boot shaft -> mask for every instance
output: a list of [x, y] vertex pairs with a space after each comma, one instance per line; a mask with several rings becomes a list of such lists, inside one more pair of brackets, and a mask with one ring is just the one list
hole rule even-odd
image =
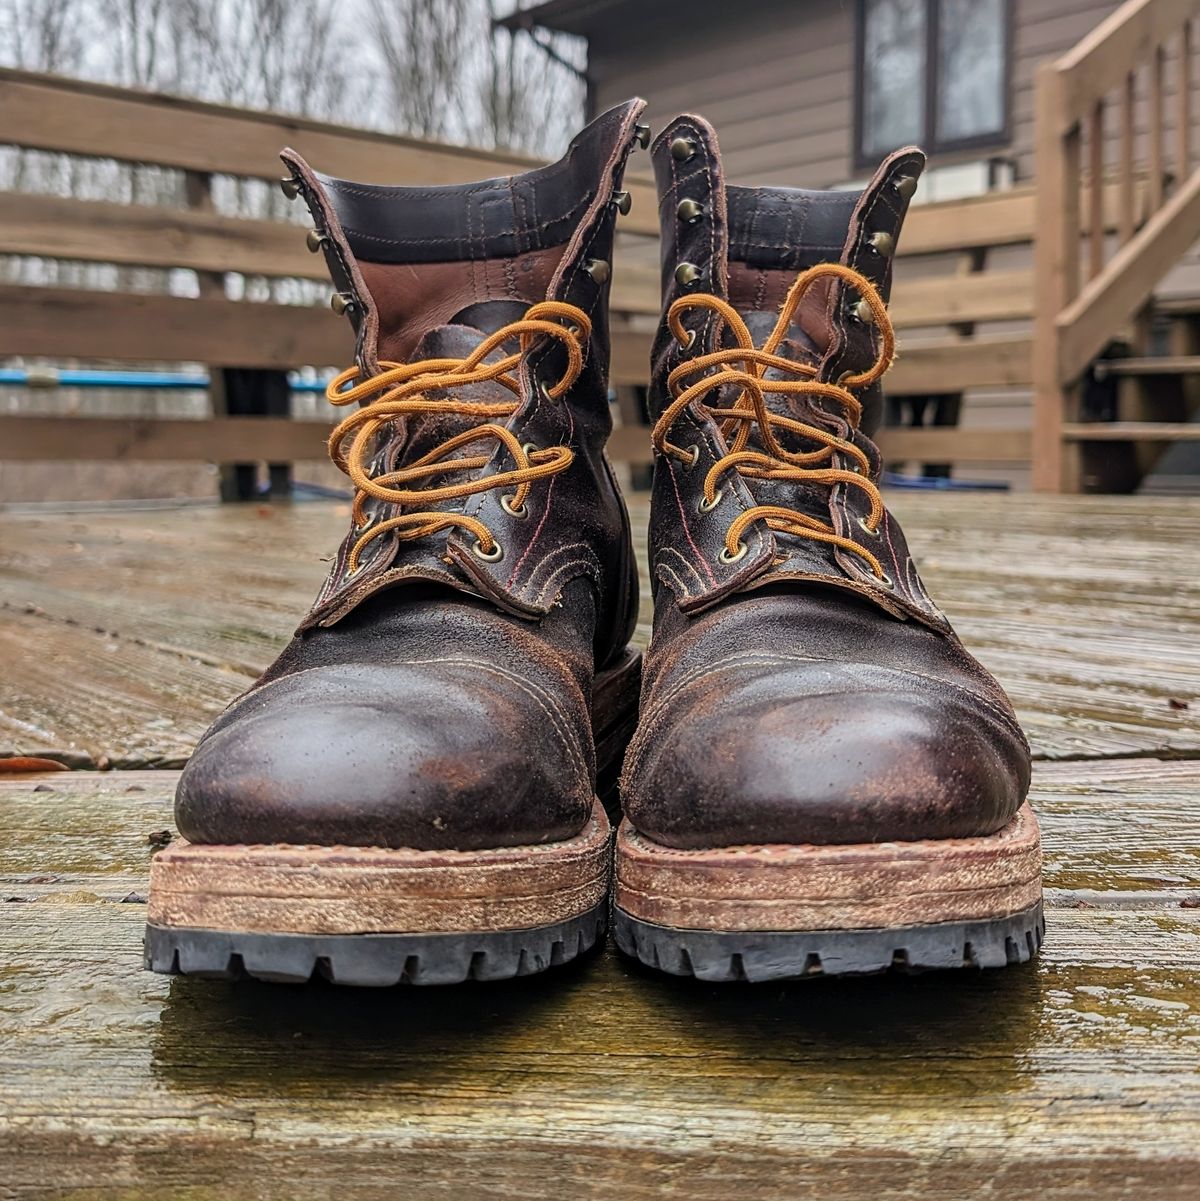
[[[870, 435], [879, 424], [884, 398], [878, 378], [890, 363], [886, 306], [901, 226], [925, 159], [915, 147], [889, 155], [862, 192], [817, 192], [788, 188], [747, 188], [725, 184], [715, 132], [701, 118], [683, 115], [669, 124], [652, 145], [662, 224], [664, 318], [653, 346], [650, 403], [658, 454], [650, 539], [652, 577], [685, 613], [700, 612], [733, 593], [791, 580], [819, 581], [856, 593], [897, 617], [913, 618], [942, 631], [949, 628], [921, 584], [898, 528], [883, 509], [875, 485], [883, 465]], [[772, 422], [712, 417], [737, 405], [749, 406], [757, 390]], [[705, 392], [704, 377], [760, 371], [763, 387], [748, 389], [728, 375]], [[780, 324], [779, 312], [800, 276], [811, 275], [788, 321]], [[741, 362], [719, 355], [741, 345], [760, 350], [774, 337], [767, 356]], [[697, 384], [695, 402], [662, 420], [677, 396]]]
[[[606, 113], [580, 133], [560, 161], [519, 175], [461, 185], [410, 187], [365, 185], [318, 174], [290, 149], [282, 155], [290, 173], [284, 190], [302, 195], [315, 221], [309, 243], [324, 252], [336, 291], [333, 305], [354, 327], [356, 367], [339, 378], [346, 394], [330, 395], [335, 404], [360, 398], [368, 411], [345, 422], [346, 436], [332, 448], [338, 465], [358, 470], [355, 520], [304, 628], [335, 623], [383, 588], [420, 580], [482, 597], [517, 617], [542, 620], [572, 580], [586, 575], [598, 596], [596, 653], [601, 658], [625, 644], [636, 613], [636, 579], [625, 513], [602, 450], [612, 426], [608, 402], [608, 299], [613, 238], [625, 161], [645, 134], [636, 121], [644, 105], [635, 99]], [[478, 369], [466, 376], [454, 366], [478, 356], [489, 342]], [[480, 378], [508, 355], [512, 367], [493, 378]], [[427, 470], [432, 463], [454, 468], [441, 474]]]

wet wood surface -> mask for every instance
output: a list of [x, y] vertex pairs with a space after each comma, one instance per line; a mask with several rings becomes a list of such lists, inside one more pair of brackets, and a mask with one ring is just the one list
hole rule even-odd
[[747, 987], [677, 982], [634, 967], [610, 950], [544, 978], [447, 990], [370, 992], [156, 977], [139, 970], [147, 870], [155, 841], [170, 827], [174, 770], [212, 715], [267, 663], [313, 595], [346, 516], [341, 505], [0, 516], [0, 753], [47, 753], [86, 770], [0, 776], [0, 1197], [267, 1199], [309, 1196], [457, 1198], [875, 1198], [1188, 1199], [1200, 1196], [1200, 602], [1194, 501], [893, 496], [928, 583], [969, 645], [1012, 691], [1039, 755], [1032, 798], [1045, 834], [1048, 940], [1037, 964], [998, 972]]
[[[348, 520], [345, 504], [318, 503], [278, 506], [166, 508], [157, 511], [36, 514], [0, 511], [0, 753], [49, 754], [84, 767], [102, 761], [124, 768], [180, 764], [214, 715], [271, 661], [311, 602]], [[970, 649], [997, 675], [1014, 700], [1038, 758], [1200, 754], [1200, 542], [1195, 533], [1196, 503], [1188, 499], [910, 494], [890, 495], [929, 587]], [[639, 497], [632, 508], [639, 537], [645, 529], [646, 505]], [[647, 586], [638, 640], [648, 637]]]
[[68, 772], [0, 778], [0, 914], [0, 1183], [15, 1196], [375, 1197], [383, 1184], [415, 1197], [642, 1197], [973, 1197], [985, 1188], [1016, 1198], [1194, 1197], [1200, 1166], [1200, 763], [1125, 760], [1039, 765], [1033, 800], [1045, 820], [1049, 938], [1037, 966], [991, 973], [744, 988], [679, 983], [637, 969], [610, 951], [546, 978], [431, 992], [288, 988], [150, 976], [139, 969], [146, 875], [154, 837], [169, 825], [174, 772]]

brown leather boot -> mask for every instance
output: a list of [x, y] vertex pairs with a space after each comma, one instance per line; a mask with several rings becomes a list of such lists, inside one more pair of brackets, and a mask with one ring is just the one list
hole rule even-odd
[[331, 438], [331, 454], [356, 487], [352, 523], [315, 605], [275, 664], [214, 723], [183, 772], [175, 802], [181, 840], [154, 858], [145, 959], [151, 970], [298, 981], [318, 971], [338, 983], [379, 985], [507, 978], [567, 961], [595, 942], [604, 929], [609, 879], [609, 824], [597, 793], [614, 780], [636, 713], [639, 662], [627, 646], [636, 618], [637, 584], [627, 514], [602, 449], [612, 426], [607, 396], [609, 264], [624, 161], [646, 130], [636, 124], [643, 102], [632, 101], [605, 114], [579, 135], [562, 161], [525, 174], [468, 185], [421, 188], [367, 186], [318, 175], [289, 150], [284, 191], [306, 199], [336, 287], [335, 309], [348, 313], [357, 333], [357, 362], [329, 388], [334, 404], [355, 405]]
[[895, 352], [886, 307], [894, 248], [925, 158], [914, 148], [891, 155], [862, 193], [724, 186], [715, 135], [703, 120], [681, 116], [653, 146], [663, 225], [665, 319], [654, 348], [652, 391], [656, 461], [650, 541], [655, 613], [638, 728], [621, 779], [626, 818], [618, 834], [615, 925], [621, 949], [665, 971], [716, 981], [1015, 963], [1032, 957], [1042, 936], [1039, 831], [1025, 798], [1030, 776], [1029, 748], [1002, 688], [963, 648], [921, 583], [901, 532], [879, 497], [880, 456], [870, 437], [881, 416], [880, 380]]

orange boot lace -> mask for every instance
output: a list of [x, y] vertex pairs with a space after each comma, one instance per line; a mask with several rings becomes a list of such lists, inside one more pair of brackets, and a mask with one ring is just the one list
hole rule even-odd
[[[852, 442], [816, 426], [772, 413], [767, 407], [766, 395], [800, 395], [830, 400], [839, 405], [852, 429], [857, 428], [863, 407], [850, 389], [871, 385], [892, 366], [896, 341], [884, 302], [870, 281], [849, 267], [828, 262], [801, 272], [787, 295], [774, 328], [761, 347], [755, 347], [744, 320], [728, 302], [708, 293], [678, 298], [668, 310], [668, 327], [685, 348], [695, 336], [682, 326], [681, 316], [694, 308], [715, 312], [738, 345], [698, 355], [679, 364], [668, 376], [668, 389], [673, 399], [653, 427], [652, 440], [656, 451], [694, 465], [699, 450], [675, 446], [667, 437], [673, 423], [693, 402], [718, 422], [729, 449], [709, 470], [704, 479], [704, 509], [709, 510], [719, 501], [718, 481], [731, 469], [750, 479], [785, 480], [801, 485], [845, 485], [862, 490], [870, 500], [871, 513], [861, 524], [871, 534], [877, 533], [885, 511], [878, 487], [869, 477], [871, 460]], [[881, 335], [878, 356], [870, 369], [857, 374], [847, 373], [835, 384], [816, 380], [817, 368], [777, 355], [804, 294], [818, 279], [838, 279], [853, 287], [868, 304]], [[881, 563], [870, 551], [838, 533], [827, 523], [783, 505], [763, 504], [746, 509], [729, 525], [721, 560], [734, 563], [747, 552], [741, 537], [752, 523], [763, 519], [771, 530], [834, 545], [863, 558], [877, 577], [886, 579]], [[729, 408], [712, 408], [702, 402], [709, 393], [728, 384], [739, 386], [737, 401]], [[815, 449], [797, 452], [786, 449], [776, 435], [783, 432], [817, 444]], [[835, 453], [855, 461], [857, 471], [832, 466]], [[798, 378], [765, 379], [765, 373], [772, 368]], [[756, 426], [761, 449], [748, 446]]]
[[[582, 370], [591, 323], [584, 311], [562, 302], [544, 302], [531, 306], [523, 317], [490, 335], [466, 358], [427, 359], [408, 364], [381, 362], [381, 373], [364, 379], [356, 366], [342, 372], [327, 384], [326, 397], [335, 407], [369, 401], [334, 427], [328, 443], [331, 460], [354, 484], [353, 520], [360, 533], [347, 559], [350, 573], [357, 571], [362, 551], [372, 540], [394, 530], [400, 539], [415, 540], [455, 526], [475, 535], [474, 553], [493, 562], [503, 553], [489, 528], [475, 517], [420, 506], [513, 486], [514, 492], [501, 500], [508, 511], [521, 516], [532, 484], [567, 469], [575, 455], [566, 445], [540, 449], [522, 444], [500, 421], [511, 417], [521, 405], [521, 383], [515, 372], [536, 337], [546, 334], [564, 344], [569, 362], [559, 383], [542, 389], [547, 398], [558, 399], [572, 387]], [[377, 433], [392, 421], [432, 414], [477, 418], [484, 422], [451, 437], [408, 465], [373, 478], [367, 468]], [[514, 467], [479, 478], [434, 486], [428, 481], [456, 472], [478, 471], [490, 461], [490, 452], [450, 458], [459, 448], [488, 437], [505, 446]], [[428, 395], [493, 380], [513, 392], [513, 401], [481, 402]], [[368, 496], [408, 510], [376, 523], [364, 516], [363, 505]], [[490, 363], [484, 360], [511, 338], [518, 338], [520, 349]]]

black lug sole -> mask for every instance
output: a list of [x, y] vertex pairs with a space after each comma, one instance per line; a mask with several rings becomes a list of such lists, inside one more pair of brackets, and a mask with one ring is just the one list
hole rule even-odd
[[614, 938], [621, 951], [650, 967], [674, 975], [714, 982], [739, 981], [759, 982], [895, 972], [906, 973], [965, 968], [994, 968], [1028, 962], [1038, 953], [1046, 932], [1041, 901], [1020, 913], [992, 920], [942, 923], [891, 929], [812, 931], [710, 931], [673, 928], [639, 920], [614, 907]]
[[316, 976], [340, 985], [382, 987], [404, 984], [420, 986], [501, 980], [533, 974], [567, 963], [594, 947], [604, 937], [608, 907], [605, 901], [580, 916], [553, 925], [522, 930], [467, 933], [326, 935], [244, 933], [147, 924], [144, 944], [146, 969], [156, 972], [232, 980], [246, 976], [269, 982], [304, 983]]

